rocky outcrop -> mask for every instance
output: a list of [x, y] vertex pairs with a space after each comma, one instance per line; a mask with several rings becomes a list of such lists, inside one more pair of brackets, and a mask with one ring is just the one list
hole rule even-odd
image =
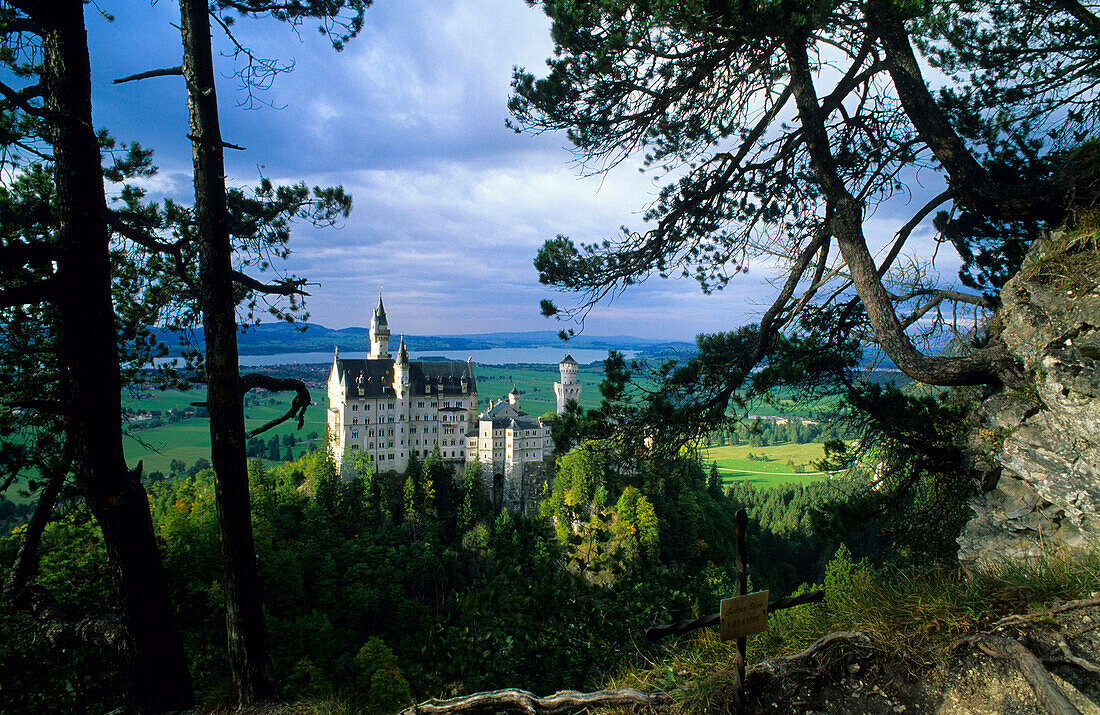
[[1004, 286], [999, 317], [1004, 343], [1021, 360], [1029, 377], [1026, 387], [1006, 390], [985, 400], [979, 409], [980, 425], [971, 433], [970, 450], [983, 493], [970, 501], [974, 514], [958, 539], [960, 564], [967, 570], [977, 565], [1029, 561], [1055, 552], [1073, 557], [1100, 549], [1100, 274], [1073, 275], [1073, 270], [1091, 270], [1072, 253], [1057, 253], [1064, 236], [1034, 246], [1021, 272]]

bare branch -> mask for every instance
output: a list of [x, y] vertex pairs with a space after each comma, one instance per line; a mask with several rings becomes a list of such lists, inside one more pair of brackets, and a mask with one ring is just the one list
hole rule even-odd
[[[17, 90], [0, 81], [0, 93], [6, 100], [8, 105], [17, 107], [21, 110], [34, 116], [44, 117], [48, 115], [48, 112], [42, 108], [33, 106], [29, 102], [30, 99], [41, 97], [43, 93], [43, 89], [41, 84], [36, 84], [21, 90]], [[0, 107], [4, 107], [1, 102]]]
[[147, 249], [164, 253], [173, 253], [179, 251], [180, 243], [170, 243], [161, 240], [154, 235], [138, 229], [122, 220], [120, 216], [112, 212], [108, 214], [108, 223], [112, 231], [131, 241]]
[[955, 196], [955, 191], [950, 188], [942, 192], [927, 203], [904, 225], [899, 229], [895, 236], [895, 240], [890, 251], [878, 269], [879, 279], [884, 276], [898, 256], [913, 230], [938, 206]]
[[183, 76], [182, 65], [173, 67], [151, 70], [112, 80], [112, 84], [118, 84], [141, 80], [154, 77], [169, 76]]
[[251, 438], [297, 416], [299, 430], [303, 428], [306, 410], [311, 403], [311, 397], [308, 389], [303, 381], [290, 378], [277, 378], [272, 376], [255, 373], [248, 373], [240, 377], [242, 393], [257, 388], [275, 392], [292, 390], [297, 393], [286, 413], [247, 433], [246, 437]]
[[34, 512], [25, 532], [14, 562], [4, 583], [0, 601], [7, 603], [14, 601], [27, 587], [37, 572], [39, 563], [39, 548], [44, 530], [51, 516], [65, 478], [71, 466], [75, 452], [75, 440], [70, 437], [65, 440], [64, 451], [58, 463], [49, 470], [46, 486], [39, 496]]

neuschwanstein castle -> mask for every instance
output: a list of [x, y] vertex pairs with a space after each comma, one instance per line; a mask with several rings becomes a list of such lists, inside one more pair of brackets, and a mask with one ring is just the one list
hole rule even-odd
[[[390, 330], [381, 294], [369, 327], [370, 351], [367, 359], [342, 359], [337, 351], [328, 382], [328, 428], [334, 458], [342, 474], [348, 476], [356, 454], [365, 455], [379, 472], [406, 470], [411, 455], [424, 459], [438, 446], [443, 460], [462, 470], [468, 462], [481, 461], [487, 490], [496, 505], [515, 510], [522, 509], [540, 488], [553, 447], [549, 424], [521, 412], [518, 393], [514, 388], [505, 401], [491, 401], [487, 410], [478, 415], [478, 395], [472, 361], [410, 361], [402, 336], [396, 358], [389, 353]], [[581, 387], [576, 380], [578, 364], [568, 355], [559, 365], [561, 381], [554, 384], [559, 415], [568, 399], [579, 399]]]

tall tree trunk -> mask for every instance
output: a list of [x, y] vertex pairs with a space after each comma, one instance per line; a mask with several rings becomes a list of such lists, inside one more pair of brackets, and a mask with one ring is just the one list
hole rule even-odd
[[126, 468], [122, 444], [119, 360], [111, 292], [109, 238], [99, 146], [91, 122], [90, 66], [81, 0], [58, 0], [40, 5], [43, 47], [43, 76], [45, 107], [51, 124], [59, 217], [57, 272], [61, 356], [69, 374], [65, 413], [76, 442], [77, 479], [89, 506], [102, 529], [113, 578], [131, 642], [124, 668], [129, 685], [132, 707], [145, 712], [187, 708], [194, 702], [186, 660], [177, 630], [153, 528], [148, 500], [136, 469], [133, 473]]
[[213, 69], [208, 8], [206, 0], [180, 0], [181, 28], [184, 52], [183, 69], [188, 91], [189, 121], [194, 170], [196, 228], [200, 247], [199, 277], [206, 348], [207, 400], [210, 417], [211, 457], [216, 476], [216, 500], [227, 614], [228, 645], [232, 671], [241, 704], [270, 699], [276, 696], [274, 672], [267, 645], [252, 532], [246, 459], [244, 418], [238, 363], [232, 257], [226, 201], [222, 137], [219, 126]]

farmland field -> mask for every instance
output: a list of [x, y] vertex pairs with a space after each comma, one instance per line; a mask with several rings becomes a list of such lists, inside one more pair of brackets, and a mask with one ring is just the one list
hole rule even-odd
[[[759, 487], [767, 487], [787, 483], [800, 483], [805, 484], [825, 478], [824, 474], [816, 472], [811, 463], [824, 457], [824, 446], [819, 443], [806, 443], [751, 447], [746, 445], [713, 447], [701, 451], [701, 459], [706, 466], [716, 461], [724, 484], [728, 486], [736, 481], [747, 482]], [[795, 473], [798, 468], [805, 469], [804, 473]], [[750, 454], [758, 459], [749, 459]]]

